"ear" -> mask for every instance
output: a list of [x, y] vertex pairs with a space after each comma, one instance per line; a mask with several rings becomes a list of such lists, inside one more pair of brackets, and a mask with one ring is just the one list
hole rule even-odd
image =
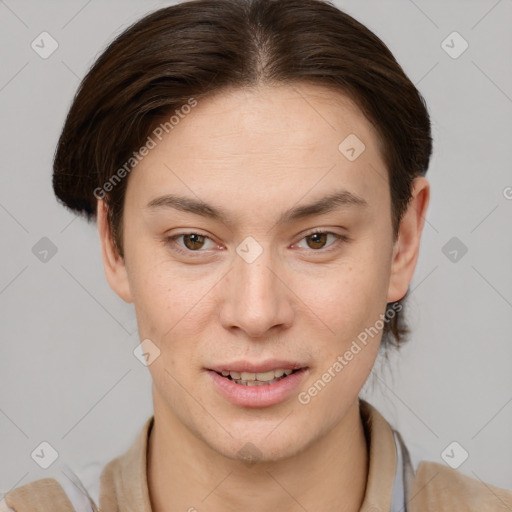
[[387, 301], [394, 302], [403, 298], [407, 292], [408, 288], [413, 276], [419, 254], [420, 241], [430, 198], [430, 185], [426, 178], [422, 177], [416, 177], [413, 182], [413, 188], [412, 197], [401, 221], [397, 240], [394, 245]]
[[128, 275], [124, 259], [118, 252], [113, 243], [107, 214], [108, 208], [104, 200], [98, 198], [97, 211], [97, 222], [102, 251], [102, 257], [106, 276], [110, 286], [117, 294], [121, 298], [126, 302], [133, 302], [132, 296], [129, 284]]

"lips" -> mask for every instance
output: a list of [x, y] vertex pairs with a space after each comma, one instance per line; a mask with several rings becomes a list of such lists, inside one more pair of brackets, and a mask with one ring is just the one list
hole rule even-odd
[[234, 405], [245, 407], [269, 407], [290, 398], [292, 394], [309, 373], [309, 367], [303, 363], [295, 360], [275, 359], [269, 359], [259, 362], [253, 362], [245, 360], [231, 361], [205, 368], [206, 372], [218, 393]]
[[287, 377], [298, 370], [285, 369], [287, 370], [280, 369], [278, 370], [272, 370], [262, 373], [258, 373], [227, 371], [222, 371], [221, 375], [239, 384], [252, 386], [257, 385], [267, 385], [275, 383], [282, 379]]
[[[290, 399], [309, 373], [308, 367], [302, 367], [294, 371], [287, 369], [292, 373], [271, 380], [266, 382], [260, 382], [256, 380], [233, 380], [231, 376], [222, 376], [222, 372], [218, 372], [213, 370], [207, 370], [206, 375], [210, 378], [214, 388], [218, 393], [234, 405], [244, 407], [254, 408], [271, 406]], [[241, 376], [247, 372], [239, 372]]]
[[305, 365], [295, 361], [274, 359], [262, 362], [236, 361], [213, 366], [208, 369], [216, 372], [220, 374], [224, 371], [242, 373], [242, 372], [251, 373], [264, 373], [279, 370], [296, 370], [308, 367]]

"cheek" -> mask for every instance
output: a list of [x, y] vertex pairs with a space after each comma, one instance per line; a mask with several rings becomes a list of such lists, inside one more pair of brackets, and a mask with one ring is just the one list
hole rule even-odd
[[373, 324], [385, 307], [389, 277], [389, 269], [375, 251], [368, 251], [368, 256], [361, 254], [326, 274], [319, 280], [313, 279], [306, 289], [305, 303], [309, 305], [322, 321], [325, 327], [334, 335], [346, 340], [350, 336], [356, 335], [360, 329]]
[[162, 269], [154, 269], [144, 279], [140, 274], [141, 280], [136, 279], [134, 302], [140, 329], [144, 329], [147, 337], [153, 337], [162, 342], [172, 338], [175, 332], [191, 326], [191, 322], [186, 320], [197, 300], [196, 295], [200, 293], [199, 287], [178, 278], [170, 272], [166, 272]]
[[154, 340], [158, 345], [166, 348], [172, 345], [174, 339], [193, 338], [199, 332], [204, 322], [200, 313], [209, 307], [209, 299], [213, 298], [215, 281], [213, 274], [198, 266], [185, 268], [175, 262], [170, 262], [164, 251], [149, 244], [145, 245], [153, 250], [141, 250], [132, 254], [131, 263], [129, 267], [129, 277], [137, 318], [140, 336]]

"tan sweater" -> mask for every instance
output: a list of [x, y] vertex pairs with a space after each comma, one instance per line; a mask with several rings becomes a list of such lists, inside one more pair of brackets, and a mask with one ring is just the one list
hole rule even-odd
[[[376, 409], [366, 401], [360, 399], [360, 410], [369, 446], [369, 471], [364, 500], [360, 512], [367, 512], [439, 512], [469, 512], [512, 511], [512, 492], [482, 482], [442, 464], [424, 461], [419, 464], [417, 471], [413, 471], [407, 451], [399, 435]], [[102, 470], [100, 480], [99, 510], [91, 498], [88, 510], [106, 512], [151, 512], [147, 481], [146, 466], [148, 439], [154, 420], [153, 416], [147, 420], [130, 449], [122, 455], [109, 462]], [[56, 479], [44, 478], [27, 484], [10, 491], [0, 503], [0, 512], [75, 512], [74, 508], [62, 487]], [[397, 498], [391, 494], [396, 493], [397, 481], [404, 484], [398, 505], [394, 503]], [[406, 510], [400, 505], [400, 501], [405, 502]]]

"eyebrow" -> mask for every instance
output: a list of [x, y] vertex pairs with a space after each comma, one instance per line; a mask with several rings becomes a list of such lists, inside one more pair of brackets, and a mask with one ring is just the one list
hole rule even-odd
[[[347, 190], [343, 190], [338, 192], [330, 194], [311, 203], [304, 205], [294, 207], [282, 213], [276, 224], [281, 224], [290, 223], [308, 217], [331, 212], [337, 209], [344, 208], [349, 206], [364, 207], [368, 207], [368, 202], [363, 198]], [[168, 194], [152, 199], [145, 208], [153, 211], [170, 208], [198, 215], [216, 220], [226, 224], [234, 224], [227, 210], [209, 204], [205, 202], [188, 197]]]

